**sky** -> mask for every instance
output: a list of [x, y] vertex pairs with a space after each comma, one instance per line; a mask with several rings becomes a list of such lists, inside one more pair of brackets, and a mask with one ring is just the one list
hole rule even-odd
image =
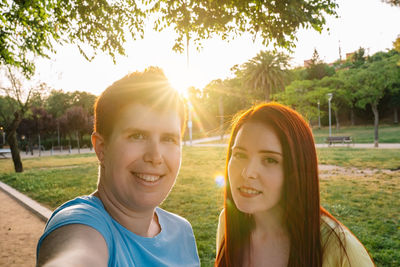
[[[111, 57], [101, 53], [91, 62], [86, 61], [75, 46], [71, 45], [60, 46], [56, 47], [57, 53], [49, 59], [37, 59], [37, 74], [40, 80], [49, 84], [52, 88], [67, 91], [87, 91], [97, 95], [114, 82], [130, 72], [143, 70], [149, 66], [158, 66], [163, 69], [173, 86], [180, 90], [192, 86], [201, 89], [214, 79], [224, 79], [231, 76], [230, 68], [236, 64], [241, 64], [256, 56], [259, 51], [268, 49], [257, 39], [254, 43], [251, 36], [246, 35], [229, 42], [216, 38], [203, 41], [203, 48], [198, 51], [193, 47], [189, 45], [189, 69], [187, 62], [186, 53], [180, 54], [173, 52], [174, 31], [154, 32], [149, 26], [145, 31], [145, 38], [137, 41], [130, 41], [125, 44], [127, 56], [117, 56], [117, 62], [114, 66]], [[348, 53], [352, 52], [363, 46], [366, 50], [367, 54], [371, 55], [379, 51], [384, 51], [393, 47], [393, 42], [400, 33], [400, 7], [394, 7], [383, 3], [379, 0], [338, 0], [339, 7], [337, 11], [339, 18], [328, 15], [326, 27], [330, 31], [324, 30], [321, 34], [311, 29], [307, 30], [301, 29], [296, 34], [298, 40], [292, 56], [292, 66], [301, 66], [305, 60], [310, 59], [315, 48], [324, 62], [329, 63], [339, 59], [339, 44], [342, 52], [342, 58]]]

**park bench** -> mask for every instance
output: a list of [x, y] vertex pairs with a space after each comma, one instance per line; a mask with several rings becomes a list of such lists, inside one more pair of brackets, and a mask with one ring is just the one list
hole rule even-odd
[[0, 151], [0, 156], [4, 157], [5, 158], [7, 153], [11, 153], [11, 150], [8, 148], [1, 148]]
[[354, 142], [350, 136], [329, 136], [331, 137], [327, 137], [326, 142], [327, 143], [330, 145], [337, 143], [345, 144], [349, 144]]

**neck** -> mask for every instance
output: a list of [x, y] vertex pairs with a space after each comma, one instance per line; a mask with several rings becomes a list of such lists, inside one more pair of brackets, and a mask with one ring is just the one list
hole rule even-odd
[[262, 212], [253, 214], [255, 222], [255, 228], [253, 232], [265, 237], [287, 238], [288, 234], [286, 226], [283, 220], [283, 214], [282, 210], [279, 206], [267, 212]]
[[253, 214], [255, 222], [255, 229], [251, 232], [250, 249], [247, 259], [247, 266], [287, 266], [289, 261], [290, 247], [290, 238], [287, 230], [282, 218], [282, 210], [278, 207], [267, 212]]
[[161, 230], [158, 220], [158, 218], [155, 212], [155, 208], [150, 210], [144, 211], [135, 211], [125, 206], [121, 203], [110, 193], [106, 189], [99, 181], [98, 188], [92, 195], [98, 197], [102, 202], [106, 210], [110, 215], [114, 219], [120, 224], [126, 228], [130, 231], [138, 235], [145, 237], [153, 237], [157, 235]]

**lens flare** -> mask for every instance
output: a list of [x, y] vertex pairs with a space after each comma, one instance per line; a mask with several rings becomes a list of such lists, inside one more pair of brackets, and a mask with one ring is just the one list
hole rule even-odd
[[225, 185], [225, 180], [223, 175], [218, 174], [217, 176], [216, 174], [215, 181], [218, 187], [224, 187]]

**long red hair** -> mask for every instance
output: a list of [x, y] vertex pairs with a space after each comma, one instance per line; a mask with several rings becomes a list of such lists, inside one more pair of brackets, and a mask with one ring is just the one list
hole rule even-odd
[[217, 254], [215, 266], [242, 266], [244, 259], [244, 255], [249, 253], [250, 239], [251, 232], [254, 227], [254, 221], [251, 215], [242, 212], [238, 210], [233, 200], [227, 172], [227, 168], [236, 136], [240, 128], [247, 122], [258, 122], [272, 127], [277, 135], [282, 146], [283, 155], [284, 181], [281, 203], [284, 211], [284, 220], [290, 237], [290, 250], [288, 266], [297, 266], [318, 267], [322, 266], [323, 247], [321, 243], [320, 222], [321, 214], [325, 214], [337, 222], [331, 215], [320, 206], [318, 167], [317, 156], [313, 136], [309, 126], [299, 113], [287, 107], [277, 103], [269, 103], [256, 106], [246, 111], [234, 120], [228, 149], [225, 172], [225, 180], [226, 184], [224, 205], [225, 211], [225, 231], [224, 238]]

